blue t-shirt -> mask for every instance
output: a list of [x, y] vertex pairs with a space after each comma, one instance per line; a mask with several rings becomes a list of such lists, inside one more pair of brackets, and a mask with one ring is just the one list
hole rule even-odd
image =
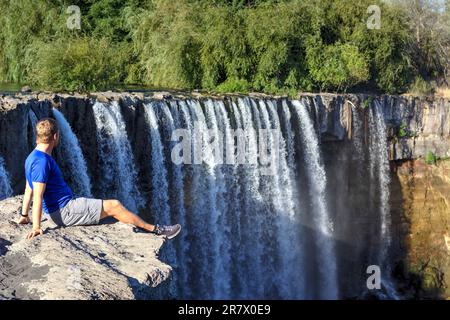
[[25, 171], [26, 179], [30, 187], [33, 189], [33, 182], [47, 183], [43, 196], [43, 211], [47, 214], [57, 211], [65, 206], [73, 197], [72, 192], [64, 180], [61, 172], [55, 160], [49, 155], [44, 152], [34, 149], [27, 158], [25, 164]]

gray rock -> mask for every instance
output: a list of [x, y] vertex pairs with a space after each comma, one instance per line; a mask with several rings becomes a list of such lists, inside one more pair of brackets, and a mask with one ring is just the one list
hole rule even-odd
[[32, 90], [30, 86], [25, 86], [21, 88], [21, 93], [31, 93], [32, 91]]
[[158, 100], [168, 99], [172, 99], [173, 97], [173, 95], [169, 92], [154, 92], [152, 98]]
[[25, 237], [31, 226], [20, 226], [12, 221], [18, 217], [22, 198], [18, 196], [0, 202], [0, 299], [132, 299], [165, 298], [171, 273], [170, 266], [158, 260], [158, 253], [165, 240], [150, 234], [133, 232], [132, 227], [121, 223], [103, 224], [98, 226], [82, 227], [58, 228], [49, 221], [43, 221], [44, 235], [28, 241]]

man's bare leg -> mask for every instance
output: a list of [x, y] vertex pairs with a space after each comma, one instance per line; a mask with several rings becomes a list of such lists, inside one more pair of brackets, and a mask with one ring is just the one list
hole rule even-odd
[[144, 221], [140, 217], [126, 209], [121, 203], [120, 201], [116, 200], [103, 200], [103, 209], [101, 215], [101, 219], [108, 217], [113, 217], [119, 221], [127, 224], [131, 224], [135, 226], [146, 230], [150, 232], [155, 232], [155, 226]]

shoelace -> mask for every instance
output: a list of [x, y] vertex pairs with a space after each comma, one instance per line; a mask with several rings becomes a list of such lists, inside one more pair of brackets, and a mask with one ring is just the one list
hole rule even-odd
[[160, 234], [166, 231], [170, 232], [171, 231], [171, 227], [170, 226], [166, 226], [162, 225], [163, 226], [157, 225], [155, 230], [157, 234]]
[[163, 230], [170, 232], [174, 230], [174, 227], [172, 226], [163, 226]]

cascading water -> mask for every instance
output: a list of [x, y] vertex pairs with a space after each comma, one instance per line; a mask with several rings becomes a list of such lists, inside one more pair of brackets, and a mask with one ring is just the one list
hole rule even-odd
[[162, 143], [159, 128], [158, 120], [155, 113], [156, 103], [145, 104], [145, 113], [150, 130], [151, 150], [151, 162], [150, 162], [152, 177], [152, 185], [151, 208], [153, 212], [157, 215], [156, 217], [160, 224], [171, 224], [170, 210], [168, 202], [169, 200], [169, 186], [167, 176], [167, 162], [164, 156], [164, 147]]
[[[199, 275], [204, 281], [199, 282], [198, 292], [201, 297], [211, 297], [216, 294], [217, 286], [216, 281], [220, 281], [220, 278], [214, 278], [219, 262], [216, 260], [219, 259], [217, 249], [220, 244], [218, 240], [219, 234], [214, 233], [220, 226], [217, 225], [217, 218], [221, 213], [218, 208], [216, 199], [217, 191], [214, 151], [210, 144], [210, 139], [215, 138], [210, 136], [205, 115], [199, 102], [195, 101], [188, 101], [193, 122], [193, 146], [194, 162], [194, 169], [192, 187], [193, 202], [192, 211], [195, 216], [193, 220], [194, 234], [202, 234], [202, 242], [193, 247], [197, 249], [196, 255], [200, 258], [193, 264], [198, 266], [200, 274]], [[195, 164], [200, 160], [202, 164]]]
[[9, 175], [7, 171], [6, 170], [4, 159], [0, 155], [0, 200], [2, 200], [11, 196], [13, 192], [11, 187]]
[[30, 140], [31, 142], [31, 146], [34, 148], [36, 145], [36, 131], [35, 131], [38, 120], [35, 114], [31, 109], [28, 114], [28, 117], [31, 128], [30, 133], [31, 131], [31, 136]]
[[376, 225], [379, 229], [378, 245], [376, 251], [372, 253], [372, 258], [383, 272], [383, 284], [386, 291], [387, 298], [398, 298], [397, 294], [393, 286], [390, 276], [391, 269], [387, 263], [388, 249], [391, 243], [390, 228], [391, 221], [389, 201], [390, 199], [390, 168], [388, 159], [388, 140], [382, 105], [380, 101], [375, 100], [371, 106], [369, 113], [369, 119], [370, 141], [369, 147], [371, 192], [378, 197], [373, 205], [373, 210], [379, 211], [379, 224]]
[[390, 171], [388, 158], [387, 154], [388, 148], [387, 130], [385, 124], [381, 104], [377, 99], [371, 109], [369, 119], [371, 134], [370, 155], [372, 156], [371, 167], [371, 181], [376, 181], [376, 174], [378, 174], [379, 184], [379, 206], [381, 222], [380, 227], [380, 239], [382, 244], [385, 244], [380, 248], [378, 260], [382, 265], [386, 257], [386, 248], [390, 245], [389, 223], [390, 225], [389, 208], [389, 199], [390, 193], [389, 189], [390, 179]]
[[101, 184], [99, 196], [110, 199], [115, 197], [122, 202], [126, 207], [135, 212], [144, 205], [144, 201], [138, 189], [137, 176], [134, 159], [130, 143], [127, 134], [125, 124], [120, 109], [120, 105], [116, 102], [106, 105], [97, 101], [93, 106], [95, 121], [97, 128], [97, 139], [99, 147], [99, 160]]
[[[150, 130], [151, 154], [150, 168], [152, 185], [151, 201], [151, 209], [155, 220], [160, 224], [164, 224], [169, 225], [174, 223], [169, 205], [169, 181], [168, 174], [169, 162], [170, 160], [165, 158], [165, 147], [163, 143], [160, 131], [160, 117], [157, 116], [157, 113], [162, 113], [162, 107], [168, 108], [164, 103], [159, 103], [153, 102], [148, 104], [144, 105], [146, 120]], [[170, 264], [176, 267], [177, 263], [176, 254], [173, 244], [168, 244], [169, 246], [164, 252], [164, 259]], [[165, 110], [165, 115], [170, 117], [170, 111]]]
[[52, 111], [60, 130], [60, 142], [56, 150], [57, 155], [60, 160], [61, 166], [67, 181], [76, 195], [87, 197], [92, 197], [90, 179], [88, 174], [85, 160], [76, 136], [73, 132], [69, 124], [62, 113], [55, 109], [52, 110]]
[[336, 258], [334, 250], [333, 228], [326, 202], [326, 174], [321, 159], [318, 139], [311, 119], [307, 107], [300, 101], [292, 101], [296, 113], [298, 117], [304, 141], [303, 142], [306, 165], [308, 169], [308, 174], [310, 186], [309, 192], [311, 197], [313, 213], [313, 228], [317, 229], [315, 241], [318, 255], [319, 273], [320, 273], [318, 290], [319, 298], [326, 299], [335, 299], [338, 297], [337, 286], [336, 263]]
[[[240, 298], [249, 299], [254, 295], [262, 296], [267, 274], [263, 269], [267, 265], [264, 261], [264, 248], [262, 238], [264, 225], [261, 218], [259, 220], [257, 215], [265, 215], [266, 209], [263, 197], [260, 191], [260, 175], [258, 161], [258, 129], [260, 128], [258, 111], [250, 99], [246, 98], [238, 100], [238, 107], [242, 120], [242, 128], [245, 135], [245, 165], [240, 171], [242, 182], [243, 192], [242, 209], [240, 225], [240, 263], [239, 277], [241, 290], [237, 295]], [[242, 250], [243, 247], [252, 248], [252, 250]]]
[[[170, 285], [177, 298], [196, 299], [208, 298], [217, 299], [332, 299], [360, 294], [366, 283], [348, 285], [339, 279], [353, 263], [359, 263], [351, 272], [363, 270], [362, 279], [368, 263], [386, 267], [390, 241], [389, 174], [386, 126], [384, 122], [382, 105], [377, 102], [365, 110], [352, 105], [352, 140], [349, 144], [352, 151], [346, 159], [358, 168], [352, 182], [365, 183], [365, 176], [371, 175], [364, 192], [374, 196], [367, 197], [356, 195], [349, 210], [336, 217], [335, 197], [330, 196], [337, 183], [330, 169], [346, 170], [330, 153], [318, 132], [325, 129], [318, 99], [288, 100], [266, 100], [239, 97], [226, 99], [151, 101], [133, 106], [134, 114], [144, 116], [130, 125], [144, 125], [144, 130], [127, 127], [129, 118], [119, 103], [94, 103], [92, 109], [95, 121], [98, 157], [85, 158], [97, 177], [89, 179], [88, 172], [78, 141], [69, 124], [59, 110], [52, 111], [61, 128], [61, 142], [58, 159], [67, 175], [78, 178], [74, 186], [86, 195], [90, 194], [90, 182], [95, 197], [120, 199], [129, 210], [145, 209], [152, 221], [160, 224], [179, 223], [183, 226], [181, 234], [164, 245], [160, 257], [173, 267], [174, 276]], [[5, 170], [0, 158], [0, 198], [11, 193]], [[368, 239], [367, 244], [359, 243], [357, 249], [338, 242], [359, 231], [358, 239]], [[31, 111], [28, 118], [34, 127], [37, 119]], [[359, 225], [369, 220], [367, 230], [358, 230]], [[384, 286], [389, 292], [391, 283], [384, 275]], [[130, 142], [127, 132], [135, 132], [133, 138], [142, 140]], [[368, 118], [369, 132], [365, 132], [364, 114]], [[351, 198], [345, 189], [340, 195], [347, 200]], [[183, 159], [181, 163], [173, 161], [177, 157]], [[348, 219], [361, 219], [352, 224]], [[173, 134], [183, 128], [181, 134]]]
[[[268, 100], [267, 104], [269, 113], [278, 139], [279, 150], [277, 162], [278, 171], [275, 176], [279, 178], [277, 185], [278, 189], [273, 191], [278, 199], [275, 219], [278, 226], [277, 236], [278, 236], [279, 249], [281, 253], [281, 260], [280, 267], [284, 272], [284, 277], [292, 279], [290, 286], [285, 286], [278, 289], [281, 291], [281, 296], [293, 299], [298, 299], [305, 298], [305, 284], [303, 276], [298, 270], [302, 270], [305, 257], [303, 256], [304, 252], [300, 247], [296, 250], [291, 250], [293, 243], [300, 243], [297, 230], [298, 222], [295, 209], [300, 207], [300, 203], [295, 200], [296, 189], [295, 184], [295, 175], [293, 165], [293, 161], [294, 153], [292, 144], [293, 140], [292, 131], [284, 140], [281, 130], [281, 123], [277, 113], [276, 102]], [[284, 123], [290, 129], [290, 111], [283, 107]]]
[[[213, 267], [212, 273], [213, 277], [218, 279], [214, 283], [212, 298], [217, 299], [223, 299], [229, 295], [230, 286], [229, 257], [230, 252], [228, 248], [229, 238], [229, 233], [227, 233], [228, 226], [224, 224], [226, 215], [228, 211], [228, 203], [225, 199], [226, 187], [226, 182], [224, 172], [224, 156], [223, 158], [224, 151], [222, 143], [225, 134], [225, 142], [229, 141], [229, 136], [226, 135], [229, 125], [225, 118], [220, 118], [216, 117], [217, 108], [220, 108], [220, 103], [211, 100], [207, 100], [205, 106], [205, 111], [208, 125], [211, 130], [212, 139], [208, 142], [210, 147], [212, 148], [211, 152], [212, 158], [209, 164], [214, 172], [214, 193], [215, 210], [212, 214], [211, 227], [213, 241], [212, 243], [213, 259], [212, 263]], [[218, 119], [221, 119], [220, 124], [221, 130], [219, 130], [219, 123]]]
[[[190, 245], [176, 250], [183, 250], [184, 259], [177, 261], [178, 268], [191, 274], [177, 277], [180, 298], [315, 298], [314, 294], [306, 295], [306, 284], [302, 271], [305, 260], [299, 225], [303, 209], [296, 198], [297, 187], [294, 182], [296, 168], [293, 132], [286, 140], [282, 133], [282, 123], [289, 131], [292, 124], [289, 107], [285, 102], [282, 121], [278, 115], [278, 107], [274, 101], [256, 101], [246, 98], [231, 102], [232, 112], [227, 111], [223, 101], [207, 100], [203, 105], [196, 101], [171, 102], [170, 111], [175, 121], [190, 132], [191, 159], [194, 163], [190, 172], [185, 172], [183, 189], [188, 202], [184, 209], [185, 239]], [[320, 239], [320, 244], [327, 247], [318, 249], [325, 265], [320, 284], [320, 298], [337, 298], [334, 253], [330, 239]], [[324, 203], [319, 203], [319, 213], [326, 216], [316, 223], [318, 233], [327, 231], [328, 238], [332, 237], [327, 220], [328, 212]], [[155, 127], [155, 105], [146, 105], [146, 113], [150, 114], [149, 125]], [[318, 146], [310, 119], [304, 135]], [[323, 201], [323, 187], [326, 182], [316, 182], [314, 196]], [[159, 150], [160, 132], [152, 136], [152, 148]], [[314, 158], [316, 171], [321, 172], [320, 158]], [[170, 184], [181, 186], [178, 172], [173, 178], [178, 182]], [[168, 107], [162, 101], [157, 110], [163, 110]], [[262, 160], [260, 148], [265, 148], [266, 155]], [[234, 146], [238, 140], [245, 145]]]
[[[183, 231], [180, 235], [180, 239], [177, 252], [178, 282], [178, 294], [182, 297], [191, 297], [192, 295], [191, 286], [184, 285], [192, 282], [192, 276], [190, 271], [192, 267], [192, 259], [189, 254], [191, 246], [190, 236], [193, 229], [183, 228]], [[188, 225], [189, 218], [186, 214], [187, 210], [185, 200], [190, 196], [185, 194], [184, 180], [188, 179], [189, 173], [186, 167], [179, 163], [172, 162], [174, 178], [174, 193], [178, 201], [176, 201], [176, 207], [177, 221], [183, 226]], [[169, 121], [170, 125], [174, 125], [176, 129], [185, 129], [190, 133], [192, 129], [190, 114], [185, 100], [178, 103], [172, 101], [170, 110], [172, 115], [173, 122]], [[171, 143], [178, 143], [178, 140], [172, 140], [174, 131], [172, 129], [170, 133], [171, 139]], [[190, 159], [186, 162], [189, 162], [191, 158], [191, 152], [182, 156], [186, 156]], [[188, 145], [192, 147], [191, 143]]]
[[356, 150], [356, 157], [359, 161], [364, 159], [364, 149], [363, 145], [364, 143], [363, 134], [364, 136], [363, 125], [357, 108], [353, 103], [349, 102], [347, 102], [351, 105], [352, 123], [352, 137], [351, 137]]

